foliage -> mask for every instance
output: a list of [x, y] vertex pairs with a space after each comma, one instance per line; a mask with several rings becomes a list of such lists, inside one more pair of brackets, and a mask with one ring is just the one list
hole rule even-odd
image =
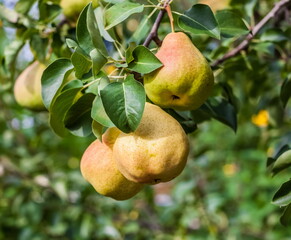
[[[192, 151], [187, 167], [181, 176], [169, 184], [147, 188], [130, 201], [118, 202], [98, 196], [82, 178], [79, 171], [79, 160], [83, 151], [94, 138], [92, 132], [98, 139], [105, 129], [115, 125], [125, 132], [133, 131], [138, 126], [146, 97], [141, 82], [141, 76], [162, 66], [153, 53], [156, 46], [154, 41], [148, 47], [140, 45], [149, 33], [159, 11], [146, 1], [120, 1], [106, 0], [94, 11], [90, 3], [83, 9], [77, 23], [68, 22], [63, 17], [57, 1], [19, 0], [13, 9], [0, 5], [0, 51], [0, 97], [0, 165], [1, 189], [0, 207], [1, 239], [169, 239], [286, 239], [291, 235], [290, 229], [278, 225], [280, 209], [270, 204], [273, 194], [273, 204], [286, 207], [280, 221], [285, 225], [290, 225], [290, 147], [285, 145], [290, 143], [290, 50], [291, 27], [288, 23], [289, 13], [277, 15], [268, 22], [242, 52], [214, 67], [216, 85], [211, 97], [200, 109], [189, 112], [167, 111], [173, 115], [190, 135]], [[212, 63], [219, 59], [245, 39], [250, 29], [270, 11], [276, 1], [239, 0], [231, 2], [228, 10], [213, 12], [209, 6], [185, 1], [174, 1], [171, 5], [176, 31], [186, 31], [195, 44]], [[43, 75], [42, 80], [44, 102], [49, 112], [33, 113], [16, 105], [12, 95], [12, 88], [14, 79], [28, 64], [23, 58], [21, 53], [28, 45], [34, 58], [49, 65]], [[158, 31], [161, 40], [171, 30], [168, 18], [164, 17]], [[268, 156], [268, 168], [275, 177], [266, 174], [265, 162]], [[74, 74], [76, 80], [66, 83], [69, 74]], [[35, 15], [29, 10], [34, 7]]]

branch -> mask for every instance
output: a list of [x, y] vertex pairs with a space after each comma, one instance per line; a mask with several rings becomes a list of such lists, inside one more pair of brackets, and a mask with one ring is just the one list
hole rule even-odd
[[158, 29], [163, 18], [166, 12], [166, 10], [165, 8], [170, 4], [171, 0], [166, 0], [163, 5], [163, 7], [158, 14], [158, 15], [153, 25], [151, 30], [144, 43], [143, 42], [143, 46], [148, 47], [152, 40], [155, 41], [158, 46], [160, 46], [162, 42], [158, 37]]
[[256, 25], [254, 27], [250, 34], [248, 34], [244, 41], [241, 42], [238, 46], [227, 53], [221, 58], [217, 60], [213, 63], [210, 66], [215, 67], [219, 65], [224, 62], [224, 61], [237, 55], [243, 50], [247, 48], [251, 41], [255, 36], [264, 26], [269, 20], [273, 18], [279, 13], [282, 8], [291, 3], [291, 0], [281, 0], [280, 2], [276, 3], [272, 10]]

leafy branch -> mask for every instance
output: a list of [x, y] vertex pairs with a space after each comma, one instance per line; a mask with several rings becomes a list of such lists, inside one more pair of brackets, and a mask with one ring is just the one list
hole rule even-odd
[[238, 55], [240, 52], [248, 47], [251, 41], [255, 36], [265, 25], [269, 20], [273, 18], [280, 13], [281, 10], [286, 6], [291, 3], [291, 0], [281, 0], [281, 1], [275, 4], [273, 8], [258, 24], [254, 26], [250, 34], [248, 34], [246, 38], [236, 47], [230, 51], [228, 52], [222, 57], [214, 62], [211, 66], [214, 67], [218, 66], [226, 60], [233, 57]]
[[[236, 47], [228, 52], [223, 56], [215, 61], [211, 64], [212, 67], [216, 67], [221, 64], [228, 59], [237, 56], [240, 52], [244, 50], [248, 47], [252, 40], [258, 33], [267, 23], [270, 20], [282, 12], [280, 11], [289, 4], [291, 3], [291, 0], [282, 0], [277, 3], [274, 6], [271, 10], [258, 24], [254, 26], [252, 30], [240, 44]], [[149, 34], [143, 44], [147, 48], [151, 42], [152, 41], [153, 41], [159, 46], [160, 46], [162, 42], [159, 38], [158, 35], [158, 29], [162, 20], [164, 16], [167, 11], [166, 10], [167, 6], [171, 3], [171, 0], [166, 0], [155, 21]]]

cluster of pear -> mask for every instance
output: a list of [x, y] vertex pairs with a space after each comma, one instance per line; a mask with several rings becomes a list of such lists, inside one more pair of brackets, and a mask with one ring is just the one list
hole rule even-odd
[[155, 56], [164, 64], [160, 69], [144, 76], [144, 86], [148, 97], [154, 104], [146, 103], [142, 119], [136, 131], [126, 134], [114, 127], [107, 130], [102, 137], [102, 142], [96, 140], [86, 149], [81, 160], [81, 170], [83, 177], [101, 194], [119, 200], [125, 200], [132, 197], [141, 190], [144, 184], [155, 184], [172, 180], [180, 174], [186, 165], [189, 149], [189, 144], [187, 136], [179, 122], [159, 107], [170, 108], [178, 110], [192, 110], [200, 107], [210, 94], [214, 82], [213, 73], [207, 61], [201, 53], [193, 44], [185, 33], [171, 33], [166, 36], [160, 49]]
[[81, 162], [81, 172], [84, 178], [93, 185], [96, 191], [103, 195], [119, 200], [125, 200], [132, 197], [141, 190], [144, 184], [155, 184], [172, 180], [181, 173], [185, 166], [189, 151], [189, 144], [187, 136], [178, 121], [173, 118], [159, 107], [150, 103], [146, 103], [143, 116], [138, 127], [134, 132], [127, 134], [122, 132], [114, 127], [107, 130], [102, 137], [102, 141], [96, 140], [87, 148], [82, 157]]

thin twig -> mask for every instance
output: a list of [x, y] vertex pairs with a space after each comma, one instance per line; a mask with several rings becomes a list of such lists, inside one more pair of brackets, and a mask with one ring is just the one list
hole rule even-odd
[[161, 22], [166, 12], [165, 8], [170, 4], [171, 0], [166, 0], [163, 5], [163, 7], [158, 14], [158, 15], [155, 21], [149, 34], [143, 44], [143, 46], [148, 47], [152, 40], [155, 41], [158, 46], [160, 46], [162, 42], [158, 37], [158, 30]]
[[280, 2], [276, 3], [272, 10], [256, 25], [254, 27], [250, 34], [248, 34], [244, 41], [243, 41], [236, 47], [227, 53], [222, 57], [210, 65], [213, 67], [215, 67], [219, 65], [224, 62], [224, 61], [237, 55], [243, 50], [247, 48], [251, 41], [255, 36], [264, 26], [269, 20], [273, 18], [279, 13], [282, 8], [291, 3], [291, 0], [281, 0]]

